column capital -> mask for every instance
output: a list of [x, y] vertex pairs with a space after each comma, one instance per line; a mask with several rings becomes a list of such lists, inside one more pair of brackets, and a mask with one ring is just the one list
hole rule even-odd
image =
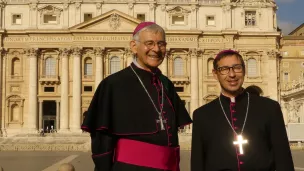
[[156, 8], [156, 4], [154, 3], [149, 3], [149, 8], [150, 10], [154, 10]]
[[81, 56], [83, 50], [82, 47], [73, 47], [72, 49], [72, 53], [74, 56], [74, 57], [78, 56], [77, 57]]
[[161, 11], [165, 11], [166, 10], [166, 6], [167, 5], [163, 4], [161, 6]]
[[68, 57], [71, 52], [71, 49], [69, 48], [61, 48], [60, 47], [59, 52], [62, 58]]
[[76, 9], [79, 9], [81, 5], [81, 2], [75, 2], [75, 5]]
[[133, 53], [129, 47], [125, 47], [124, 52], [125, 55], [129, 55], [128, 56], [133, 54]]
[[31, 57], [36, 58], [38, 56], [39, 48], [28, 48], [30, 49], [26, 49], [26, 53], [31, 59]]
[[30, 10], [34, 11], [35, 10], [37, 9], [37, 3], [31, 3], [30, 5], [29, 3]]
[[278, 50], [277, 49], [273, 49], [266, 52], [266, 53], [270, 60], [271, 59], [276, 59], [280, 54]]
[[195, 4], [194, 4], [190, 6], [192, 7], [191, 8], [192, 12], [194, 12], [198, 10], [199, 8], [199, 6]]
[[103, 4], [99, 2], [97, 3], [96, 4], [96, 9], [99, 9], [97, 10], [101, 9], [102, 5]]
[[131, 9], [133, 9], [134, 5], [134, 3], [133, 2], [129, 2], [128, 4], [128, 8]]
[[93, 48], [93, 49], [96, 56], [103, 56], [105, 52], [105, 48], [103, 47], [97, 47]]
[[68, 10], [69, 4], [65, 2], [63, 5], [63, 9], [66, 10]]
[[189, 56], [192, 57], [197, 57], [198, 53], [198, 49], [196, 48], [190, 48], [189, 51]]

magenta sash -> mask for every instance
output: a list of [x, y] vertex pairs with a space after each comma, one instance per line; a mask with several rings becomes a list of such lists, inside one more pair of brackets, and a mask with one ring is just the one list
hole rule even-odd
[[115, 159], [120, 162], [129, 164], [157, 169], [175, 171], [179, 171], [180, 153], [180, 147], [173, 147], [161, 146], [147, 143], [133, 140], [125, 139], [119, 139], [115, 151]]

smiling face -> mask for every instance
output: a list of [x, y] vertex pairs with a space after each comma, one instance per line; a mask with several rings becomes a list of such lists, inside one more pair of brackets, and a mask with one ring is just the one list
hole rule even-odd
[[[130, 43], [131, 49], [134, 54], [136, 54], [138, 64], [148, 71], [151, 71], [158, 67], [162, 62], [165, 56], [166, 51], [166, 47], [165, 36], [160, 32], [156, 32], [148, 30], [145, 30], [139, 33], [139, 40], [132, 40]], [[153, 45], [154, 42], [154, 47]]]
[[[214, 69], [213, 72], [214, 77], [218, 80], [221, 86], [223, 94], [229, 97], [234, 97], [238, 95], [238, 94], [242, 89], [242, 85], [244, 81], [245, 71], [244, 66], [239, 58], [235, 55], [229, 55], [231, 56], [226, 56], [220, 59], [217, 63], [217, 69]], [[229, 72], [226, 74], [220, 73], [219, 69], [223, 67], [233, 67], [234, 65], [235, 69], [231, 68], [229, 68]], [[241, 64], [241, 73], [239, 67]]]

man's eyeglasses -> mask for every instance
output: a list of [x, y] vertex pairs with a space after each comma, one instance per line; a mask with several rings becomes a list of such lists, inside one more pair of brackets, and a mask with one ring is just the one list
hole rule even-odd
[[230, 72], [230, 68], [231, 70], [232, 68], [235, 73], [239, 73], [243, 72], [244, 66], [241, 64], [237, 64], [235, 65], [231, 66], [233, 67], [225, 66], [217, 68], [217, 72], [218, 71], [221, 73], [219, 74], [225, 75], [229, 73]]
[[136, 40], [135, 41], [142, 43], [149, 49], [151, 49], [155, 47], [155, 44], [157, 44], [157, 46], [161, 49], [165, 49], [167, 44], [167, 42], [163, 41], [156, 42], [152, 41], [147, 41], [143, 42]]

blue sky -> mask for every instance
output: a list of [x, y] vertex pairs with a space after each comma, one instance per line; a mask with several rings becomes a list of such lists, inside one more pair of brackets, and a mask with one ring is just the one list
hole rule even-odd
[[292, 31], [303, 23], [304, 23], [304, 0], [275, 0], [278, 6], [277, 16], [278, 22], [279, 27], [282, 29], [284, 35], [287, 35]]

